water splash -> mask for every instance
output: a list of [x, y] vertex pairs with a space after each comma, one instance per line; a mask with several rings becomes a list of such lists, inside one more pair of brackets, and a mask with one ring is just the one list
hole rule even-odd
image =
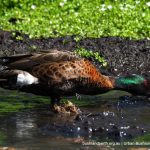
[[75, 95], [77, 99], [77, 100], [81, 100], [82, 96], [80, 94], [76, 93]]

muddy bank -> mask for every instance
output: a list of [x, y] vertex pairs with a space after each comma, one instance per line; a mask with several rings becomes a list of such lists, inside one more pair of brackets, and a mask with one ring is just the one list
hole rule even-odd
[[13, 55], [13, 54], [33, 52], [41, 50], [47, 50], [51, 49], [66, 50], [73, 51], [78, 47], [82, 47], [93, 51], [97, 51], [103, 55], [108, 62], [109, 66], [106, 72], [112, 74], [118, 75], [119, 74], [123, 74], [134, 73], [141, 74], [145, 76], [150, 76], [150, 40], [142, 39], [144, 40], [133, 40], [116, 37], [92, 38], [87, 38], [83, 39], [79, 37], [79, 38], [74, 37], [76, 36], [69, 36], [57, 38], [49, 38], [33, 39], [29, 39], [28, 35], [21, 34], [18, 32], [8, 32], [0, 30], [0, 55]]

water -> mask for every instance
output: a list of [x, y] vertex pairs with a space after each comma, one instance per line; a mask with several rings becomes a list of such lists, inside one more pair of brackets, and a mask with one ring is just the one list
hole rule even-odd
[[[105, 102], [101, 100], [95, 105], [90, 106], [89, 104], [83, 107], [80, 107], [82, 114], [76, 116], [72, 116], [59, 114], [55, 114], [51, 112], [49, 107], [44, 103], [39, 103], [42, 97], [38, 97], [26, 94], [19, 93], [15, 93], [20, 104], [23, 103], [26, 99], [30, 99], [32, 103], [36, 98], [38, 104], [35, 108], [27, 107], [30, 105], [30, 101], [25, 105], [26, 109], [22, 109], [16, 112], [7, 114], [0, 117], [0, 146], [6, 146], [13, 147], [20, 150], [29, 149], [45, 149], [43, 150], [52, 149], [71, 149], [99, 149], [99, 146], [86, 146], [82, 144], [91, 141], [97, 142], [104, 143], [101, 148], [109, 149], [113, 149], [113, 146], [105, 147], [105, 142], [115, 143], [120, 143], [120, 145], [127, 141], [132, 141], [136, 138], [143, 136], [150, 132], [150, 115], [149, 117], [150, 109], [150, 103], [148, 99], [144, 98], [131, 98], [128, 96], [119, 98], [115, 95], [117, 98], [107, 96], [102, 96]], [[1, 94], [1, 102], [5, 100], [10, 102], [10, 97], [8, 97], [8, 91], [2, 90], [4, 94]], [[24, 100], [23, 102], [19, 100], [24, 96]], [[13, 94], [15, 99], [15, 95], [9, 91], [9, 95]], [[95, 101], [97, 101], [98, 97], [95, 97]], [[79, 101], [82, 101], [82, 97]], [[1, 105], [0, 109], [2, 109]]]

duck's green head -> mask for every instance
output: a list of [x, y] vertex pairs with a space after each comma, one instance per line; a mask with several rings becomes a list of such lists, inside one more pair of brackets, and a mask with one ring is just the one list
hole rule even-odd
[[128, 75], [130, 76], [125, 76], [119, 77], [116, 81], [117, 84], [133, 85], [137, 85], [141, 84], [145, 82], [145, 78], [139, 75]]
[[125, 90], [134, 94], [139, 94], [142, 95], [140, 94], [144, 95], [142, 94], [147, 95], [149, 93], [150, 95], [150, 80], [147, 79], [140, 75], [138, 75], [132, 74], [134, 75], [129, 75], [116, 78], [116, 82], [115, 83], [117, 88]]

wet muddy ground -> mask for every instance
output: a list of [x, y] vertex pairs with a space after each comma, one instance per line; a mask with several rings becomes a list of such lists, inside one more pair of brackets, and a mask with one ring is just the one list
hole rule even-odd
[[[4, 116], [0, 118], [0, 131], [4, 136], [2, 146], [8, 146], [13, 147], [19, 150], [28, 149], [42, 149], [46, 150], [51, 149], [61, 149], [68, 149], [72, 150], [73, 149], [79, 150], [83, 149], [100, 149], [104, 148], [106, 150], [113, 149], [114, 146], [110, 145], [109, 146], [106, 144], [115, 144], [115, 150], [126, 149], [123, 145], [128, 142], [135, 143], [135, 138], [142, 136], [150, 132], [150, 115], [149, 117], [150, 109], [150, 101], [139, 97], [135, 99], [135, 98], [128, 96], [123, 96], [118, 99], [112, 98], [112, 101], [105, 99], [105, 103], [100, 101], [96, 106], [88, 106], [80, 107], [82, 114], [70, 116], [66, 114], [54, 114], [47, 105], [43, 105], [37, 108], [28, 109], [24, 109], [19, 112]], [[103, 144], [101, 146], [93, 145], [95, 146], [83, 145], [91, 141], [95, 143]], [[30, 95], [30, 101], [34, 96], [35, 95]], [[116, 147], [115, 143], [120, 144]], [[101, 99], [100, 95], [98, 99]], [[148, 147], [147, 143], [145, 146]], [[38, 100], [38, 97], [35, 98]], [[139, 145], [143, 146], [142, 144]]]
[[[122, 147], [123, 143], [128, 141], [133, 142], [139, 137], [150, 133], [150, 116], [149, 118], [150, 110], [150, 98], [148, 97], [124, 96], [124, 93], [120, 98], [119, 93], [108, 96], [93, 97], [97, 103], [91, 106], [89, 103], [80, 108], [82, 112], [79, 116], [69, 116], [54, 114], [50, 111], [49, 107], [41, 102], [41, 98], [33, 96], [35, 95], [24, 94], [24, 98], [29, 99], [25, 106], [25, 107], [31, 104], [32, 101], [36, 99], [38, 104], [40, 101], [40, 106], [31, 109], [23, 109], [15, 113], [10, 113], [7, 115], [0, 117], [0, 145], [14, 147], [18, 149], [53, 149], [60, 149], [60, 145], [62, 149], [74, 149], [78, 150], [87, 149], [104, 149], [106, 150], [113, 149], [113, 146], [105, 147], [107, 146], [86, 146], [82, 143], [92, 141], [103, 143], [104, 142], [117, 142], [121, 144], [114, 149], [127, 149]], [[11, 55], [21, 53], [35, 52], [39, 50], [47, 50], [51, 49], [68, 50], [73, 51], [78, 47], [82, 47], [91, 50], [100, 52], [108, 62], [109, 66], [104, 70], [100, 69], [106, 74], [111, 74], [115, 75], [133, 73], [141, 74], [149, 78], [150, 76], [150, 40], [132, 40], [115, 37], [111, 37], [95, 39], [91, 38], [82, 39], [78, 42], [74, 36], [68, 37], [41, 39], [29, 39], [27, 35], [23, 35], [16, 32], [15, 35], [9, 32], [0, 31], [0, 55]], [[11, 91], [5, 91], [0, 89], [0, 102], [8, 101], [8, 103], [13, 103], [8, 96], [12, 94]], [[21, 94], [19, 93], [14, 95], [12, 99], [20, 99], [20, 103], [24, 103], [19, 96]], [[24, 38], [21, 40], [16, 39], [17, 35]], [[78, 100], [76, 104], [80, 104], [80, 100]], [[84, 100], [90, 97], [83, 97]], [[150, 145], [146, 145], [147, 148]]]
[[[76, 36], [70, 36], [54, 38], [29, 39], [29, 37], [18, 32], [8, 32], [0, 30], [0, 55], [10, 55], [18, 53], [22, 53], [35, 52], [41, 50], [47, 50], [51, 49], [66, 50], [73, 51], [78, 47], [80, 47], [94, 51], [98, 51], [107, 61], [109, 65], [109, 67], [104, 72], [116, 75], [121, 74], [135, 73], [142, 74], [146, 76], [150, 76], [150, 40], [145, 39], [141, 40], [133, 40], [116, 37], [92, 38], [83, 38]], [[20, 40], [16, 38], [18, 37], [22, 36], [21, 40]], [[81, 39], [82, 40], [77, 40], [77, 39]]]

